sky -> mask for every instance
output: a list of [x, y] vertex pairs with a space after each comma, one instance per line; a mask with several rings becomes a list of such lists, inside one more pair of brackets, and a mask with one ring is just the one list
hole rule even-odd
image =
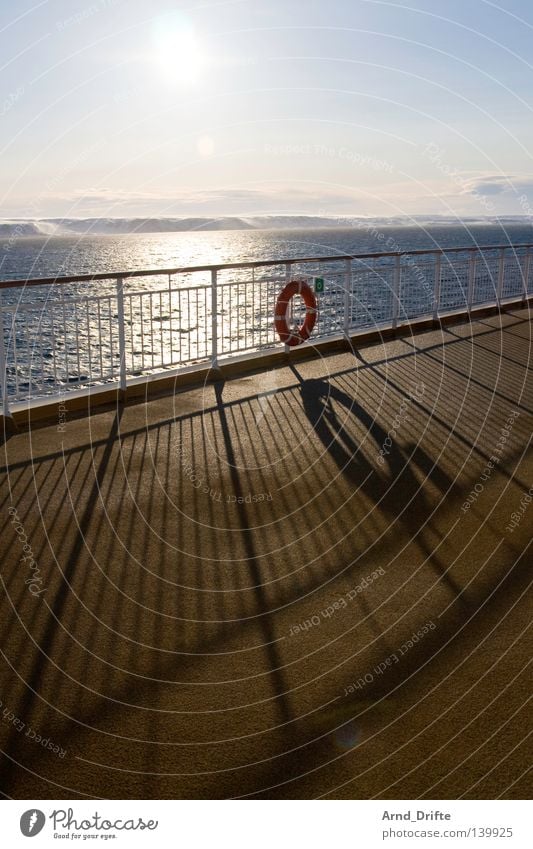
[[1, 218], [270, 215], [395, 216], [433, 215], [474, 216], [533, 214], [533, 5], [530, 0], [411, 0], [405, 3], [382, 0], [182, 0], [0, 0], [0, 214]]

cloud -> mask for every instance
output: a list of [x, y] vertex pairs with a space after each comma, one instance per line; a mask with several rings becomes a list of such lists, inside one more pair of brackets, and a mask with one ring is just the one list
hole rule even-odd
[[82, 201], [115, 203], [150, 202], [191, 204], [203, 204], [216, 202], [225, 203], [247, 203], [262, 204], [292, 200], [308, 202], [326, 199], [333, 202], [351, 202], [362, 196], [355, 189], [341, 187], [330, 190], [328, 187], [308, 188], [283, 184], [271, 186], [267, 185], [256, 188], [239, 187], [235, 188], [222, 187], [209, 189], [182, 189], [178, 192], [137, 191], [119, 190], [108, 187], [92, 187], [54, 196], [73, 203]]
[[[424, 226], [458, 223], [455, 216], [438, 215], [379, 217], [280, 215], [252, 216], [247, 217], [227, 216], [219, 218], [197, 217], [135, 218], [121, 217], [95, 218], [91, 217], [35, 220], [14, 220], [0, 219], [0, 238], [13, 238], [24, 236], [78, 235], [83, 234], [97, 235], [101, 234], [114, 235], [149, 233], [174, 233], [204, 230], [305, 229], [322, 229], [345, 227], [367, 228], [373, 226], [401, 225], [417, 223]], [[463, 216], [462, 221], [469, 224], [482, 223], [488, 219]], [[509, 222], [528, 220], [523, 217], [509, 217]], [[493, 220], [503, 221], [501, 217]]]
[[450, 183], [450, 177], [422, 182], [409, 180], [363, 187], [346, 186], [318, 181], [303, 181], [298, 183], [266, 181], [238, 186], [170, 186], [161, 190], [158, 186], [123, 188], [119, 186], [97, 185], [75, 186], [71, 191], [46, 191], [38, 196], [39, 204], [30, 204], [28, 198], [6, 206], [3, 211], [6, 217], [41, 218], [89, 217], [94, 218], [115, 217], [176, 218], [194, 217], [217, 218], [231, 216], [246, 218], [253, 215], [386, 216], [430, 214], [491, 216], [524, 214], [524, 204], [530, 198], [533, 206], [533, 175], [516, 173], [507, 175], [484, 173], [462, 172]]

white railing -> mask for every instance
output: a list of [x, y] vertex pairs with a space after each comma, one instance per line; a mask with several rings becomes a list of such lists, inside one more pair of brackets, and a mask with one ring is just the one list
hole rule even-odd
[[[216, 364], [224, 358], [281, 346], [273, 325], [276, 299], [285, 282], [294, 277], [324, 280], [324, 292], [318, 295], [318, 319], [309, 343], [340, 334], [350, 336], [359, 329], [396, 327], [416, 319], [470, 311], [473, 307], [523, 299], [533, 294], [533, 268], [530, 245], [480, 247], [266, 261], [220, 265], [0, 282], [0, 389], [4, 414], [9, 414], [10, 404], [64, 393], [69, 389], [110, 383], [125, 388], [134, 377], [206, 363]], [[292, 318], [297, 322], [303, 320], [304, 305], [296, 298]]]

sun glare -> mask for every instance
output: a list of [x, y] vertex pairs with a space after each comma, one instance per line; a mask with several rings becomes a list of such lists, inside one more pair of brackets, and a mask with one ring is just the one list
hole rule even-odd
[[184, 16], [178, 13], [165, 16], [157, 21], [154, 28], [154, 38], [155, 60], [160, 73], [167, 81], [175, 83], [191, 83], [196, 81], [200, 76], [206, 64], [206, 58], [199, 43], [192, 23]]

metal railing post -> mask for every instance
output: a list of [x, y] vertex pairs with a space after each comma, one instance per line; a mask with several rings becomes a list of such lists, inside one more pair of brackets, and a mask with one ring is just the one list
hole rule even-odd
[[504, 253], [504, 248], [500, 248], [500, 252], [499, 260], [498, 277], [497, 285], [496, 302], [499, 307], [501, 299], [503, 289], [504, 271], [504, 264], [505, 260]]
[[434, 293], [433, 321], [437, 321], [439, 312], [441, 283], [441, 254], [438, 253], [435, 260], [435, 270]]
[[394, 329], [397, 327], [398, 321], [400, 298], [401, 265], [401, 256], [399, 255], [395, 259], [395, 264], [393, 284], [392, 311], [392, 328]]
[[118, 277], [116, 282], [117, 286], [117, 302], [118, 324], [119, 360], [119, 385], [122, 392], [126, 391], [126, 356], [125, 333], [125, 321], [124, 300], [123, 277]]
[[351, 300], [352, 278], [352, 260], [347, 258], [345, 266], [345, 282], [344, 305], [344, 334], [348, 339], [350, 335], [351, 321]]
[[469, 259], [468, 291], [467, 294], [467, 309], [470, 313], [472, 307], [474, 294], [475, 268], [476, 261], [476, 257], [474, 253], [472, 253]]
[[2, 411], [5, 418], [10, 417], [7, 381], [7, 364], [4, 333], [5, 332], [4, 321], [4, 313], [2, 307], [2, 294], [0, 291], [0, 388], [2, 392]]
[[217, 279], [217, 269], [211, 269], [211, 322], [212, 338], [211, 363], [213, 368], [216, 368], [218, 364], [218, 302]]

